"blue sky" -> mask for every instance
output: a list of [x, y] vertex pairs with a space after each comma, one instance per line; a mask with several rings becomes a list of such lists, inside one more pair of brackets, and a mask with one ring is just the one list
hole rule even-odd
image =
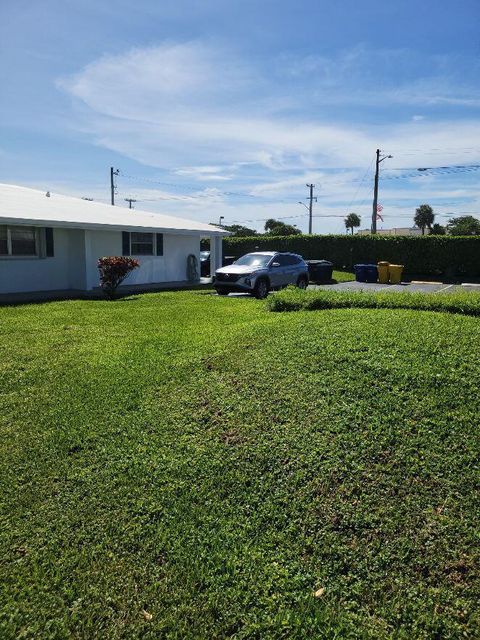
[[480, 164], [479, 1], [358, 1], [182, 0], [104, 2], [100, 0], [3, 0], [0, 7], [0, 69], [2, 88], [0, 103], [0, 181], [109, 200], [109, 166], [119, 167], [117, 203], [126, 207], [125, 196], [138, 199], [137, 207], [208, 221], [224, 216], [226, 223], [241, 222], [260, 229], [265, 218], [279, 217], [306, 230], [306, 182], [316, 184], [314, 232], [343, 232], [343, 217], [352, 210], [362, 215], [362, 228], [370, 225], [374, 152], [377, 146], [395, 157], [382, 163], [380, 199], [387, 227], [409, 225], [416, 206], [429, 201], [443, 223], [451, 213], [480, 213], [479, 170], [415, 172], [415, 168]]

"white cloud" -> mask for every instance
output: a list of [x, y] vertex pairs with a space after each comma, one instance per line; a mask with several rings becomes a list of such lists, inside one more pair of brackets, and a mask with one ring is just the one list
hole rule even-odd
[[[297, 97], [288, 113], [279, 113], [275, 106], [282, 103], [295, 88], [284, 81], [292, 72], [286, 64], [283, 81], [264, 74], [224, 50], [198, 43], [164, 45], [147, 49], [137, 49], [121, 55], [104, 57], [90, 64], [73, 77], [61, 80], [58, 84], [83, 106], [79, 118], [83, 130], [94, 135], [97, 143], [150, 165], [177, 167], [203, 180], [208, 173], [197, 168], [210, 165], [218, 168], [214, 173], [220, 180], [226, 166], [244, 162], [262, 164], [269, 168], [294, 164], [299, 168], [309, 162], [329, 166], [360, 166], [368, 160], [377, 144], [394, 146], [396, 151], [419, 145], [419, 134], [430, 145], [439, 134], [447, 148], [460, 147], [480, 132], [477, 122], [453, 122], [433, 125], [421, 131], [407, 126], [355, 126], [323, 121], [314, 116], [311, 109]], [[322, 72], [313, 85], [326, 103], [340, 99], [354, 103], [368, 95], [370, 100], [406, 103], [476, 103], [477, 96], [438, 94], [438, 83], [418, 82], [414, 84], [348, 93], [348, 87], [342, 87], [340, 94], [325, 91], [329, 84], [341, 85], [342, 77], [365, 63], [366, 50], [357, 48], [339, 58], [339, 68], [335, 69], [335, 59], [304, 59], [305, 64]], [[414, 116], [417, 125], [424, 116]]]
[[[383, 83], [373, 92], [368, 69], [371, 53], [363, 47], [357, 47], [334, 58], [283, 58], [263, 71], [225, 49], [197, 42], [183, 44], [169, 43], [146, 49], [136, 49], [117, 56], [106, 56], [90, 64], [74, 76], [60, 80], [58, 85], [73, 98], [75, 110], [74, 126], [93, 138], [96, 144], [115, 151], [149, 166], [169, 171], [172, 182], [186, 180], [191, 184], [228, 183], [228, 190], [249, 193], [258, 199], [232, 206], [219, 189], [200, 190], [196, 197], [179, 198], [175, 193], [158, 194], [158, 206], [191, 208], [198, 215], [212, 217], [218, 206], [233, 220], [269, 206], [262, 198], [292, 198], [292, 204], [281, 203], [278, 215], [300, 215], [297, 200], [304, 195], [306, 181], [318, 184], [317, 193], [327, 211], [343, 211], [352, 198], [358, 204], [369, 197], [369, 179], [360, 182], [378, 146], [394, 156], [389, 167], [430, 166], [465, 162], [465, 152], [480, 135], [480, 122], [474, 119], [437, 120], [416, 114], [406, 124], [404, 114], [395, 118], [393, 105], [421, 104], [424, 112], [432, 105], [451, 104], [473, 106], [480, 102], [478, 92], [465, 86], [453, 88], [447, 75], [414, 82]], [[350, 105], [352, 115], [358, 105], [372, 105], [393, 109], [388, 123], [347, 124], [322, 117], [322, 106], [331, 104]], [[414, 63], [405, 52], [385, 52], [387, 68], [398, 66], [401, 77]], [[412, 182], [415, 190], [423, 194], [427, 183]], [[428, 185], [432, 193], [439, 182]], [[334, 175], [328, 169], [344, 169]], [[201, 213], [207, 201], [209, 210]]]

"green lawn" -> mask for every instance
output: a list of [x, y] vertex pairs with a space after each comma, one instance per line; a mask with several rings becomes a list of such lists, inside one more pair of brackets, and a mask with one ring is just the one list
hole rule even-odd
[[355, 274], [351, 272], [347, 271], [344, 271], [334, 270], [332, 275], [334, 280], [336, 280], [338, 283], [343, 282], [354, 281], [355, 279]]
[[70, 301], [0, 308], [1, 544], [0, 638], [20, 638], [173, 638], [177, 639], [270, 638], [472, 639], [480, 637], [478, 552], [479, 368], [480, 320], [475, 317], [407, 310], [337, 309], [314, 312], [269, 313], [264, 302], [245, 297], [220, 298], [207, 291], [139, 295], [114, 302]]

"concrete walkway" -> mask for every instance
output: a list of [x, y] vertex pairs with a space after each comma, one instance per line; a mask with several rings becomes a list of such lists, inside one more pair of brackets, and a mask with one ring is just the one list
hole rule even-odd
[[308, 289], [347, 291], [390, 292], [419, 292], [443, 294], [474, 291], [480, 294], [480, 284], [466, 284], [455, 285], [440, 283], [414, 282], [403, 283], [396, 285], [373, 283], [362, 283], [354, 281], [340, 283], [320, 285], [313, 284], [309, 285]]

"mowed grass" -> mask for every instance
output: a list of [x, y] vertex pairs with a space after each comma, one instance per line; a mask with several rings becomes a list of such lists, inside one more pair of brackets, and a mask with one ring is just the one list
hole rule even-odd
[[339, 283], [342, 282], [354, 281], [355, 279], [355, 275], [353, 272], [341, 270], [334, 270], [332, 274], [332, 279]]
[[69, 301], [0, 309], [1, 547], [0, 638], [14, 638], [287, 638], [476, 638], [480, 637], [478, 553], [478, 445], [480, 320], [474, 317], [406, 310], [344, 309], [283, 314], [267, 312], [265, 303], [246, 297], [219, 298], [208, 291], [146, 294], [117, 301]]

